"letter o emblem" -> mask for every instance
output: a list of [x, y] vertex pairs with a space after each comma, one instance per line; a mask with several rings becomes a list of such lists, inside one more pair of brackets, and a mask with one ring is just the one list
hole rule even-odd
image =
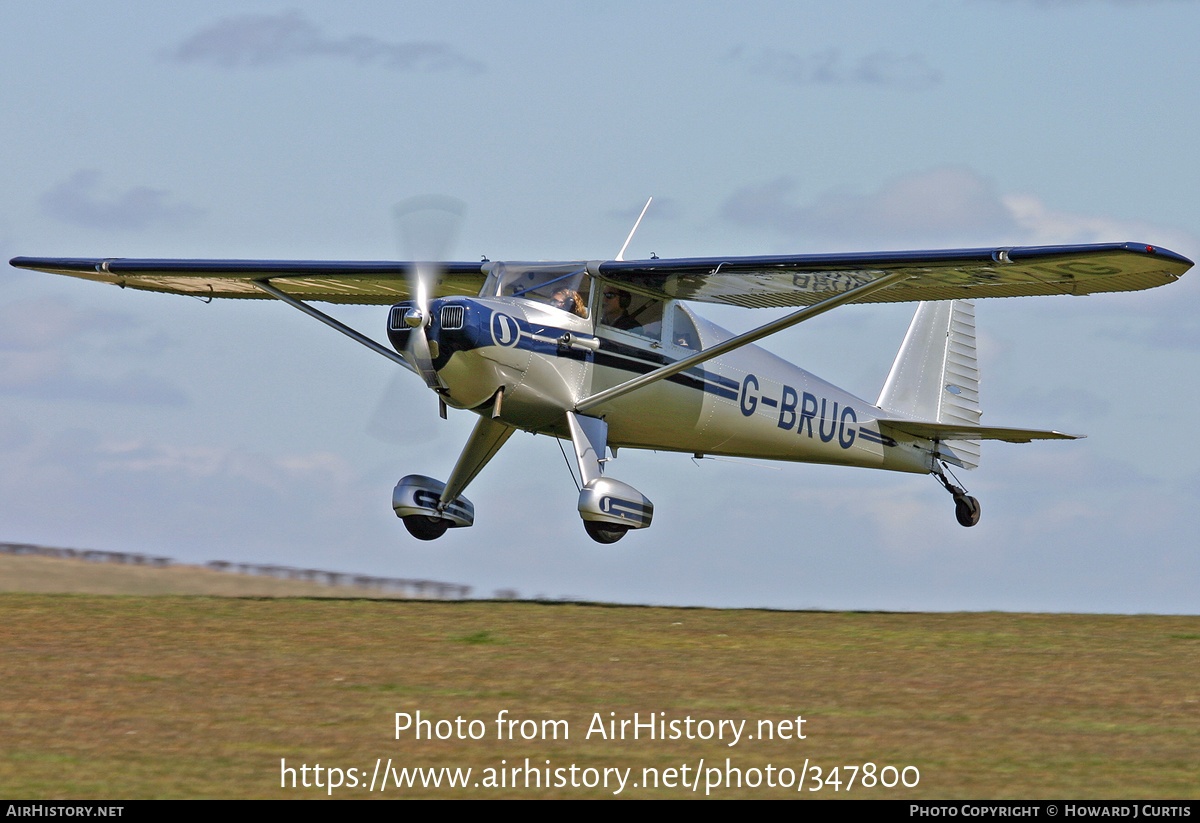
[[520, 336], [520, 330], [516, 320], [510, 316], [502, 313], [496, 313], [492, 315], [491, 330], [492, 340], [496, 345], [509, 347], [515, 346]]

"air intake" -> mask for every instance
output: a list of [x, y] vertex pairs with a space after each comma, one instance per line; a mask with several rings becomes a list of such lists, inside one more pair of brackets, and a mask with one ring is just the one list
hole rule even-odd
[[463, 328], [465, 313], [465, 307], [462, 305], [452, 305], [444, 305], [441, 310], [440, 325], [443, 330], [453, 330]]
[[405, 314], [410, 307], [402, 305], [398, 305], [391, 308], [389, 316], [389, 331], [407, 331], [411, 328], [405, 322]]

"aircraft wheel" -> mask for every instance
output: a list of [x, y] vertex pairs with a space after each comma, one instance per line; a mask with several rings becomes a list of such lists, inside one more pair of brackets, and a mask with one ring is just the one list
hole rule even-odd
[[430, 541], [441, 537], [449, 527], [450, 521], [440, 518], [424, 515], [409, 515], [402, 518], [404, 525], [411, 535], [420, 540]]
[[956, 518], [960, 524], [965, 527], [971, 527], [975, 525], [979, 522], [981, 514], [981, 507], [978, 500], [972, 496], [963, 496], [955, 496], [955, 512]]
[[596, 521], [584, 520], [584, 527], [590, 537], [597, 542], [604, 544], [612, 544], [621, 539], [630, 527]]

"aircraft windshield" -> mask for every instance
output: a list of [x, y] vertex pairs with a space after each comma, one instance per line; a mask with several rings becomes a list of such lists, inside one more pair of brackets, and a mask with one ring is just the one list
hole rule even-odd
[[590, 285], [585, 263], [495, 263], [492, 267], [482, 293], [489, 296], [517, 297], [541, 302], [586, 318]]

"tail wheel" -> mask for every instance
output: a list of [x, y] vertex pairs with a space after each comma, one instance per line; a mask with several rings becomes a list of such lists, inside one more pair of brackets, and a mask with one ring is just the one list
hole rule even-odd
[[585, 529], [590, 537], [598, 543], [607, 544], [615, 543], [624, 536], [630, 527], [616, 524], [604, 523], [599, 521], [583, 520]]
[[956, 518], [960, 524], [965, 527], [970, 527], [974, 526], [979, 522], [981, 514], [981, 507], [979, 502], [974, 496], [959, 495], [955, 495], [955, 512]]
[[442, 536], [450, 526], [450, 521], [446, 519], [424, 515], [409, 515], [402, 518], [404, 525], [411, 535], [420, 540], [429, 541], [434, 540]]

